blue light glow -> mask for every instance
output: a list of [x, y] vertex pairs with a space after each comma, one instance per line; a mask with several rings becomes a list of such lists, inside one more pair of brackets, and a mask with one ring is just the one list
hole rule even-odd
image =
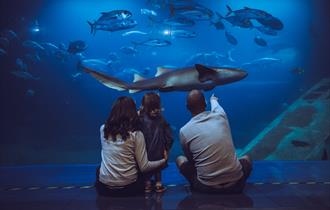
[[164, 30], [163, 33], [165, 35], [171, 35], [171, 31], [169, 30]]

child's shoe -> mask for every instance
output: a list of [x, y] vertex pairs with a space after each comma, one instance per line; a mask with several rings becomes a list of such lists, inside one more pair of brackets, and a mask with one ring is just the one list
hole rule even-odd
[[158, 194], [159, 193], [165, 192], [167, 188], [165, 187], [161, 184], [156, 184], [155, 186], [155, 190]]
[[146, 181], [148, 182], [145, 182], [145, 190], [144, 188], [145, 193], [151, 193], [153, 189], [152, 187], [152, 183], [150, 181]]

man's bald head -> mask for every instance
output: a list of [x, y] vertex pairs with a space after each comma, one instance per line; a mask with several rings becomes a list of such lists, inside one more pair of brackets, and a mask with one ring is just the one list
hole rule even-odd
[[187, 98], [187, 106], [188, 110], [193, 114], [191, 115], [196, 115], [200, 113], [205, 111], [206, 107], [206, 104], [204, 94], [199, 90], [193, 90], [189, 92]]

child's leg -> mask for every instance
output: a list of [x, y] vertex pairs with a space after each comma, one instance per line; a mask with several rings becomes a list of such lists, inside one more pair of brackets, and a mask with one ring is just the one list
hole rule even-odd
[[148, 193], [152, 191], [152, 187], [151, 176], [152, 178], [151, 174], [146, 174], [144, 178], [145, 188], [145, 192]]
[[163, 186], [161, 180], [161, 171], [159, 171], [155, 173], [155, 177], [156, 181], [155, 188], [156, 192], [160, 193], [165, 191], [166, 189], [167, 188]]
[[159, 169], [159, 171], [155, 173], [155, 176], [156, 186], [161, 186], [162, 185], [161, 180], [161, 172]]

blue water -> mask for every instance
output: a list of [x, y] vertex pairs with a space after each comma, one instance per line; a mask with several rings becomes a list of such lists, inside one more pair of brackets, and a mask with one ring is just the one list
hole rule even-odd
[[[3, 137], [1, 141], [0, 164], [59, 163], [95, 163], [100, 160], [99, 127], [107, 118], [113, 101], [120, 95], [130, 95], [135, 99], [138, 106], [144, 93], [131, 94], [110, 89], [104, 86], [85, 73], [75, 79], [71, 75], [77, 73], [78, 56], [71, 55], [66, 62], [62, 62], [51, 56], [42, 56], [40, 62], [28, 65], [28, 71], [41, 80], [23, 80], [10, 73], [15, 66], [15, 60], [27, 53], [21, 45], [24, 40], [33, 40], [37, 42], [63, 43], [67, 45], [70, 41], [83, 40], [89, 46], [83, 54], [88, 59], [106, 58], [111, 53], [115, 53], [120, 57], [121, 66], [107, 73], [131, 82], [134, 74], [122, 72], [124, 68], [132, 68], [141, 71], [147, 67], [151, 69], [146, 77], [153, 77], [157, 66], [169, 65], [179, 67], [185, 67], [189, 58], [197, 53], [210, 53], [214, 52], [225, 55], [231, 50], [235, 63], [222, 63], [238, 67], [257, 58], [269, 57], [281, 59], [281, 63], [258, 68], [248, 68], [249, 76], [240, 82], [218, 87], [205, 93], [206, 98], [215, 93], [228, 115], [236, 148], [243, 148], [280, 113], [316, 81], [329, 73], [324, 72], [323, 64], [325, 59], [318, 47], [322, 47], [325, 28], [320, 2], [301, 0], [279, 0], [259, 1], [255, 0], [197, 1], [202, 5], [223, 15], [227, 13], [226, 5], [230, 5], [235, 11], [245, 6], [264, 10], [281, 20], [285, 27], [275, 36], [266, 36], [254, 30], [235, 27], [225, 22], [226, 30], [236, 37], [238, 45], [234, 46], [227, 42], [223, 30], [217, 30], [207, 21], [198, 21], [195, 26], [183, 28], [196, 32], [197, 38], [174, 38], [163, 34], [165, 30], [171, 30], [166, 26], [155, 26], [144, 16], [139, 13], [141, 8], [154, 9], [163, 19], [169, 16], [168, 8], [155, 8], [146, 1], [129, 0], [125, 1], [77, 0], [58, 0], [56, 1], [38, 2], [16, 11], [14, 2], [4, 14], [4, 23], [1, 29], [11, 29], [18, 33], [19, 40], [9, 46], [8, 55], [0, 57], [1, 75], [1, 95], [3, 107], [1, 111], [1, 132]], [[185, 106], [186, 92], [160, 93], [165, 117], [172, 126], [175, 134], [175, 143], [171, 153], [171, 161], [181, 152], [178, 137], [179, 130], [191, 117]], [[97, 31], [94, 37], [86, 20], [95, 21], [101, 12], [124, 9], [131, 11], [138, 24], [135, 28], [116, 32]], [[167, 39], [173, 44], [163, 48], [139, 46], [137, 56], [127, 55], [120, 51], [121, 46], [132, 46], [131, 41], [142, 39], [137, 35], [121, 36], [129, 30], [137, 30], [149, 33], [149, 37]], [[257, 34], [267, 40], [268, 46], [263, 48], [255, 44], [253, 40]], [[36, 19], [40, 28], [39, 32], [32, 32]], [[305, 71], [301, 74], [296, 74], [291, 70], [298, 67]]]

